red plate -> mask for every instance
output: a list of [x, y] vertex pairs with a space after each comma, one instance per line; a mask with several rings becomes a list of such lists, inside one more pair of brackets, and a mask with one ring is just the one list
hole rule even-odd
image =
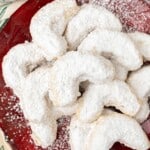
[[[45, 150], [36, 146], [30, 136], [31, 130], [27, 123], [21, 110], [19, 104], [19, 100], [13, 93], [11, 89], [4, 87], [5, 85], [2, 75], [2, 70], [0, 65], [0, 126], [8, 137], [9, 140], [12, 145], [14, 150]], [[19, 43], [23, 43], [26, 40], [30, 41], [31, 37], [29, 31], [29, 27], [30, 21], [35, 12], [43, 6], [53, 0], [28, 0], [25, 4], [18, 9], [11, 17], [6, 25], [0, 33], [0, 64], [2, 61], [3, 57], [8, 51], [11, 47]], [[100, 4], [103, 5], [105, 1], [105, 7], [117, 14], [120, 18], [126, 29], [143, 31], [149, 33], [150, 33], [150, 5], [140, 0], [123, 0], [123, 4], [118, 0], [111, 1], [108, 3], [106, 3], [106, 0], [99, 0]], [[58, 124], [58, 128], [57, 139], [54, 144], [47, 149], [56, 150], [70, 150], [70, 147], [68, 143], [69, 135], [68, 137], [67, 127], [70, 122], [70, 117], [59, 119]], [[143, 127], [150, 137], [150, 119], [144, 123]], [[117, 143], [111, 150], [130, 150]], [[125, 9], [128, 16], [124, 17], [124, 13]], [[131, 12], [135, 12], [134, 16], [130, 16]]]

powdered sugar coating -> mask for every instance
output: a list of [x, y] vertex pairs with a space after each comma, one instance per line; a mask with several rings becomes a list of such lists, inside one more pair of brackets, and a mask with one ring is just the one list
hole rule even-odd
[[57, 138], [52, 146], [47, 149], [50, 150], [71, 150], [69, 142], [69, 127], [71, 118], [67, 116], [66, 117], [62, 117], [62, 118], [58, 120], [58, 133]]
[[144, 58], [145, 61], [150, 61], [150, 35], [140, 32], [133, 32], [135, 33], [130, 33], [128, 34], [129, 36], [133, 41], [140, 52]]
[[[111, 148], [114, 143], [114, 142], [119, 141], [124, 144], [134, 149], [140, 150], [145, 150], [149, 148], [150, 147], [150, 143], [138, 122], [134, 120], [134, 119], [122, 114], [117, 113], [110, 111], [105, 110], [103, 113], [103, 116], [99, 117], [100, 118], [96, 121], [92, 123], [86, 123], [80, 122], [76, 116], [73, 117], [71, 121], [70, 130], [70, 141], [72, 150], [79, 150], [77, 149], [84, 150], [99, 150], [100, 147], [101, 149], [102, 150], [107, 150]], [[141, 137], [143, 138], [139, 138], [139, 134]]]
[[87, 54], [83, 54], [79, 52], [76, 52], [72, 51], [74, 52], [69, 52], [64, 55], [54, 63], [54, 65], [51, 70], [51, 76], [49, 96], [55, 107], [56, 106], [64, 106], [69, 105], [75, 103], [77, 99], [80, 95], [79, 90], [79, 86], [80, 82], [87, 80], [92, 83], [101, 83], [112, 80], [114, 77], [114, 70], [113, 66], [110, 62], [110, 61], [101, 56], [97, 57], [93, 55]]
[[[29, 148], [34, 147], [35, 147], [36, 150], [37, 148], [34, 144], [33, 140], [30, 137], [31, 132], [32, 134], [30, 127], [26, 124], [28, 124], [27, 120], [24, 119], [24, 116], [22, 110], [20, 109], [19, 102], [18, 98], [14, 95], [13, 94], [11, 90], [7, 88], [2, 88], [4, 89], [0, 89], [0, 104], [1, 102], [0, 109], [0, 117], [2, 122], [0, 122], [0, 126], [1, 126], [4, 131], [6, 135], [9, 135], [9, 139], [11, 143], [15, 143], [19, 140], [22, 145], [25, 144], [26, 144], [26, 150]], [[19, 147], [19, 144], [17, 148], [20, 148], [21, 150], [21, 144]], [[6, 125], [7, 127], [7, 128], [5, 127]], [[25, 136], [25, 137], [23, 136], [24, 134]], [[1, 124], [2, 123], [3, 121], [3, 124]]]
[[19, 44], [10, 49], [10, 51], [4, 56], [2, 64], [3, 71], [3, 75], [6, 85], [12, 88], [17, 95], [20, 96], [20, 92], [23, 92], [19, 90], [23, 89], [22, 88], [22, 85], [25, 79], [33, 70], [35, 68], [39, 65], [43, 63], [41, 62], [44, 61], [44, 54], [41, 53], [41, 49], [34, 44], [32, 43], [25, 43], [23, 44]]
[[115, 78], [116, 76], [116, 80], [117, 79], [125, 81], [127, 78], [128, 73], [128, 69], [123, 66], [114, 60], [111, 60], [112, 64], [113, 63], [115, 70], [116, 74]]
[[79, 51], [83, 53], [92, 53], [96, 55], [100, 55], [104, 56], [109, 59], [113, 59], [124, 67], [129, 70], [135, 70], [141, 67], [141, 66], [143, 62], [141, 55], [137, 49], [136, 48], [134, 44], [127, 35], [127, 34], [121, 32], [115, 31], [106, 30], [102, 29], [97, 29], [93, 31], [81, 42], [81, 43], [78, 48], [78, 52]]
[[69, 49], [71, 50], [75, 50], [85, 37], [92, 31], [96, 28], [101, 28], [105, 29], [116, 30], [120, 31], [122, 28], [122, 24], [121, 26], [120, 22], [117, 17], [116, 17], [110, 12], [104, 8], [88, 4], [83, 6], [76, 16], [73, 17], [73, 18], [68, 24], [65, 36], [66, 36], [66, 40], [68, 41]]
[[[110, 113], [100, 117], [97, 122], [97, 123], [94, 128], [90, 131], [84, 150], [99, 150], [100, 147], [101, 149], [102, 150], [107, 150], [111, 148], [114, 143], [114, 142], [118, 141], [124, 144], [133, 149], [141, 150], [145, 150], [150, 148], [150, 143], [140, 125], [140, 124], [133, 119], [129, 117], [122, 114], [110, 112]], [[108, 131], [109, 129], [109, 133]]]
[[33, 42], [37, 43], [39, 46], [46, 50], [50, 51], [52, 56], [55, 57], [59, 55], [61, 55], [65, 53], [67, 49], [67, 43], [64, 37], [63, 38], [63, 34], [66, 28], [66, 26], [70, 19], [78, 12], [79, 8], [76, 4], [74, 0], [62, 0], [64, 1], [58, 0], [56, 0], [51, 3], [48, 4], [39, 10], [33, 17], [31, 21], [30, 28], [30, 30]]
[[102, 6], [106, 8], [111, 11], [119, 17], [122, 24], [123, 24], [124, 30], [128, 31], [128, 32], [137, 30], [138, 31], [149, 33], [150, 33], [150, 4], [145, 2], [144, 0], [108, 0], [90, 0], [90, 2], [97, 5]]
[[[15, 149], [19, 149], [27, 150], [31, 149], [38, 150], [44, 150], [40, 147], [36, 146], [31, 137], [32, 132], [29, 126], [28, 125], [28, 121], [24, 119], [23, 113], [21, 109], [20, 108], [19, 100], [18, 99], [12, 92], [9, 88], [3, 88], [5, 89], [0, 89], [0, 119], [0, 125], [5, 133], [5, 135], [9, 135], [9, 142], [13, 144], [19, 142], [21, 143], [14, 148]], [[70, 123], [70, 117], [66, 117], [68, 116], [64, 117], [60, 118], [62, 119], [58, 119], [58, 126], [57, 137], [55, 141], [52, 146], [48, 147], [47, 150], [71, 150], [68, 142], [69, 140], [68, 127]], [[3, 125], [2, 123], [3, 121]], [[7, 125], [7, 129], [6, 127]], [[25, 149], [24, 148], [25, 145]]]
[[[131, 88], [133, 89], [137, 96], [142, 102], [143, 103], [139, 113], [137, 115], [137, 119], [141, 122], [142, 122], [147, 119], [148, 116], [150, 112], [148, 101], [148, 97], [150, 96], [150, 65], [146, 66], [145, 66], [136, 71], [131, 73], [127, 81]], [[146, 105], [148, 106], [145, 106]]]
[[101, 115], [104, 106], [113, 106], [125, 114], [126, 114], [130, 116], [135, 116], [138, 111], [139, 111], [140, 105], [139, 101], [138, 100], [130, 88], [125, 82], [117, 80], [113, 80], [113, 81], [102, 84], [98, 84], [94, 85], [94, 84], [89, 86], [86, 91], [81, 98], [81, 103], [78, 113], [78, 117], [81, 121], [86, 122], [92, 122], [98, 119], [102, 114]]

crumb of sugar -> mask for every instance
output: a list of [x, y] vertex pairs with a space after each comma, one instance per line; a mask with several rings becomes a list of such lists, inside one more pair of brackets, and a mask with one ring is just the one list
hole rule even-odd
[[64, 116], [58, 120], [58, 129], [57, 138], [52, 146], [47, 149], [50, 150], [71, 150], [70, 146], [68, 142], [69, 140], [69, 136], [68, 127], [70, 124], [70, 120], [72, 119], [68, 116]]

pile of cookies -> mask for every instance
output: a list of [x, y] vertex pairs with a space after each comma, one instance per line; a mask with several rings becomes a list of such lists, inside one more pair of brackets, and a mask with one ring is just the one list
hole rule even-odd
[[[20, 100], [20, 105], [29, 124], [33, 132], [32, 136], [37, 145], [44, 147], [51, 145], [56, 138], [57, 126], [57, 119], [64, 115], [70, 115], [72, 118], [70, 128], [70, 142], [72, 150], [104, 150], [108, 150], [117, 141], [122, 143], [133, 149], [145, 150], [150, 147], [150, 143], [146, 135], [139, 124], [148, 118], [150, 110], [148, 104], [148, 97], [150, 94], [150, 65], [143, 65], [146, 61], [150, 61], [150, 36], [144, 33], [137, 32], [131, 33], [126, 33], [122, 32], [122, 25], [117, 17], [109, 11], [102, 7], [91, 4], [86, 4], [78, 7], [75, 0], [56, 0], [48, 4], [39, 10], [33, 17], [30, 26], [30, 30], [32, 37], [32, 41], [17, 45], [11, 48], [3, 60], [2, 66], [3, 70], [3, 76], [7, 86], [11, 87]], [[115, 110], [110, 110], [110, 107], [115, 107]]]

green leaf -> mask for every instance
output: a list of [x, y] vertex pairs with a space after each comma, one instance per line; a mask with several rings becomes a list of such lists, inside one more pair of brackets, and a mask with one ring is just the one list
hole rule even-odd
[[[2, 19], [4, 20], [0, 20], [0, 30], [3, 28], [9, 19]], [[1, 149], [0, 148], [0, 150], [1, 150]]]
[[7, 6], [3, 7], [0, 7], [0, 18], [2, 18], [6, 11], [7, 7]]
[[2, 147], [1, 145], [0, 150], [5, 150], [3, 145]]
[[11, 2], [4, 4], [0, 6], [0, 20], [2, 18], [6, 11], [8, 7], [12, 2]]

